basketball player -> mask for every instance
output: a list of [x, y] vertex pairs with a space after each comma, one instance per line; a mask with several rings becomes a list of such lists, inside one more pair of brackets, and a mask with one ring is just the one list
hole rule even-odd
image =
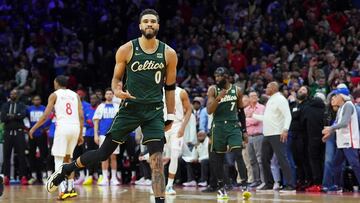
[[[31, 140], [35, 131], [46, 121], [53, 109], [55, 109], [56, 117], [56, 127], [53, 146], [51, 150], [55, 163], [55, 169], [59, 168], [64, 163], [70, 163], [73, 152], [77, 144], [81, 145], [83, 142], [82, 129], [84, 120], [81, 102], [79, 96], [74, 92], [66, 88], [67, 84], [67, 77], [60, 75], [55, 78], [54, 83], [55, 92], [49, 96], [47, 107], [37, 123], [32, 127], [29, 133]], [[78, 196], [74, 189], [74, 180], [73, 178], [74, 174], [69, 175], [68, 181], [62, 181], [60, 189], [59, 199], [63, 200], [69, 197]]]
[[[99, 162], [107, 159], [118, 146], [120, 144], [124, 143], [129, 133], [134, 131], [140, 125], [143, 133], [143, 144], [147, 145], [150, 156], [150, 164], [152, 171], [152, 185], [156, 202], [164, 202], [165, 190], [165, 185], [162, 155], [164, 144], [164, 132], [171, 128], [173, 120], [175, 119], [174, 110], [176, 72], [177, 58], [176, 52], [166, 44], [156, 39], [156, 35], [159, 29], [159, 17], [157, 12], [152, 9], [146, 9], [140, 13], [139, 29], [141, 30], [142, 36], [126, 43], [119, 48], [115, 56], [116, 63], [112, 83], [112, 88], [116, 96], [123, 100], [122, 104], [102, 145], [98, 150], [90, 151], [86, 152], [75, 161], [70, 164], [65, 164], [58, 169], [49, 179], [47, 183], [47, 190], [52, 193], [64, 179], [73, 171], [78, 168], [82, 168], [90, 164]], [[164, 77], [166, 77], [165, 87], [165, 93], [167, 112], [167, 121], [164, 122], [163, 111], [164, 105], [162, 101], [163, 95]], [[127, 78], [124, 91], [122, 80], [126, 69]]]
[[[222, 67], [216, 68], [215, 74], [216, 85], [210, 86], [208, 91], [207, 114], [213, 114], [213, 120], [211, 130], [211, 135], [210, 158], [214, 164], [215, 171], [218, 187], [219, 188], [217, 198], [220, 199], [228, 199], [228, 197], [224, 187], [224, 166], [224, 156], [227, 151], [230, 151], [234, 153], [238, 168], [241, 178], [247, 180], [247, 174], [245, 165], [242, 156], [242, 143], [243, 141], [239, 123], [238, 112], [240, 116], [241, 121], [245, 120], [245, 115], [243, 110], [242, 95], [240, 89], [230, 83], [228, 79], [229, 73], [227, 69]], [[229, 149], [226, 147], [229, 146]]]
[[170, 130], [165, 133], [166, 138], [167, 142], [166, 147], [169, 148], [170, 154], [170, 162], [168, 172], [169, 172], [168, 177], [168, 181], [165, 193], [169, 195], [175, 195], [176, 191], [173, 188], [173, 184], [176, 173], [178, 166], [178, 159], [182, 153], [183, 146], [184, 142], [184, 132], [189, 120], [192, 113], [192, 108], [187, 92], [183, 89], [179, 87], [176, 87], [175, 92], [175, 118], [172, 126]]
[[[117, 112], [118, 112], [119, 106], [113, 103], [113, 92], [110, 88], [105, 90], [105, 102], [99, 105], [96, 110], [93, 118], [94, 126], [94, 139], [95, 143], [101, 146], [105, 139], [107, 131], [110, 129], [113, 120]], [[120, 185], [119, 181], [118, 181], [116, 176], [117, 168], [117, 159], [116, 155], [120, 153], [119, 145], [115, 150], [110, 156], [111, 164], [111, 181], [109, 182], [108, 170], [109, 166], [109, 159], [102, 162], [102, 175], [99, 179], [97, 184], [100, 185], [105, 186], [109, 185], [109, 183], [113, 186]]]

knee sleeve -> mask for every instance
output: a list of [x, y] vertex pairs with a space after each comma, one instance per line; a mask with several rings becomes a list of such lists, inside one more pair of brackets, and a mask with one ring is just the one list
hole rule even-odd
[[171, 153], [171, 158], [169, 166], [169, 173], [174, 174], [176, 174], [178, 166], [178, 159], [181, 153], [179, 150], [172, 150]]

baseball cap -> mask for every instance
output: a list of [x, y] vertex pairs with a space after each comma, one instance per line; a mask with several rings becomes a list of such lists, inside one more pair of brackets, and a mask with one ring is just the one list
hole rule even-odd
[[214, 75], [221, 75], [219, 76], [229, 75], [229, 70], [227, 68], [223, 67], [219, 67], [215, 70]]
[[195, 97], [192, 102], [194, 103], [195, 102], [199, 102], [201, 106], [202, 104], [203, 106], [204, 99], [201, 97]]
[[335, 95], [342, 94], [346, 96], [349, 96], [350, 94], [350, 92], [348, 88], [339, 88], [334, 90], [330, 93]]

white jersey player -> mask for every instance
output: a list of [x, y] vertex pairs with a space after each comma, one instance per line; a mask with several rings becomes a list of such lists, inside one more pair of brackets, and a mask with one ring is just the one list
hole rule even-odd
[[[55, 169], [57, 169], [64, 163], [70, 163], [74, 149], [77, 144], [82, 144], [83, 142], [82, 130], [84, 122], [83, 111], [80, 99], [76, 93], [66, 88], [67, 84], [67, 77], [60, 75], [55, 78], [54, 83], [55, 92], [49, 96], [48, 103], [44, 113], [39, 120], [29, 132], [30, 139], [32, 139], [32, 135], [38, 127], [42, 125], [47, 119], [50, 113], [55, 109], [56, 117], [57, 118], [53, 146], [51, 150], [55, 163]], [[73, 173], [67, 181], [64, 181], [59, 188], [60, 192], [59, 197], [62, 200], [71, 197], [78, 196], [74, 189]]]
[[[192, 108], [187, 92], [183, 89], [179, 87], [176, 87], [175, 94], [175, 118], [172, 125], [171, 129], [165, 132], [166, 140], [166, 147], [169, 152], [170, 150], [170, 161], [169, 170], [168, 181], [165, 192], [169, 195], [175, 195], [176, 193], [173, 188], [173, 184], [176, 173], [178, 166], [178, 159], [181, 155], [184, 143], [184, 136], [185, 130], [191, 116], [192, 112]], [[164, 111], [167, 109], [164, 107]], [[167, 116], [167, 113], [163, 114]]]

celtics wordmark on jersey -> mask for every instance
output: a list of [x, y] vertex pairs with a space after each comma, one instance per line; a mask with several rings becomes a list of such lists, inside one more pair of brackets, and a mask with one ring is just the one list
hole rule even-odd
[[161, 102], [163, 97], [162, 89], [164, 81], [164, 76], [166, 71], [165, 50], [165, 44], [159, 40], [158, 48], [154, 53], [150, 54], [144, 52], [141, 48], [139, 43], [139, 39], [132, 40], [133, 51], [132, 58], [126, 66], [127, 78], [125, 88], [136, 98], [133, 102], [144, 103], [154, 103]]

